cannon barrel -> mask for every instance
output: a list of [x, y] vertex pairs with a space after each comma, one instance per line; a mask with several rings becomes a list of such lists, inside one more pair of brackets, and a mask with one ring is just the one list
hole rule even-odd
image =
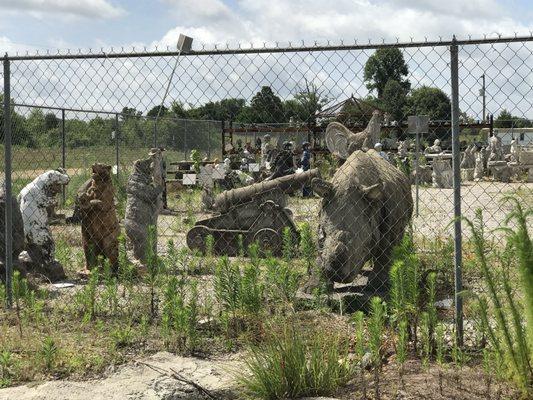
[[314, 178], [320, 176], [318, 169], [312, 169], [307, 171], [284, 176], [271, 180], [267, 180], [244, 187], [225, 191], [218, 195], [215, 199], [214, 208], [221, 212], [225, 211], [231, 207], [248, 201], [257, 195], [275, 190], [279, 190], [283, 193], [289, 193], [300, 188], [305, 184], [309, 182]]

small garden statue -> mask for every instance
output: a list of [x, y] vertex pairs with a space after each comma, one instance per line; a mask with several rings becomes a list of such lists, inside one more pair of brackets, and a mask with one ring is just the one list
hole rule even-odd
[[442, 151], [442, 147], [440, 146], [441, 142], [439, 139], [435, 139], [434, 143], [433, 145], [426, 148], [425, 150], [425, 154], [440, 154]]

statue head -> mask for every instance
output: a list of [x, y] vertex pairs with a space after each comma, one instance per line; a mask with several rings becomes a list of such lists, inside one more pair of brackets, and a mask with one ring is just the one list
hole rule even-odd
[[100, 163], [96, 163], [92, 165], [92, 178], [96, 181], [110, 181], [111, 177], [111, 171], [112, 167], [109, 165]]
[[438, 146], [442, 143], [441, 142], [439, 139], [435, 139], [434, 144], [434, 146]]
[[151, 157], [146, 159], [140, 159], [135, 161], [134, 164], [134, 171], [139, 174], [144, 175], [151, 175], [152, 173], [152, 161]]

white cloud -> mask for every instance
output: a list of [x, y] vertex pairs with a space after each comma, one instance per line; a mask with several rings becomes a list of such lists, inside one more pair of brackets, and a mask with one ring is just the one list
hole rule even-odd
[[44, 14], [60, 14], [77, 17], [81, 17], [95, 19], [103, 19], [119, 17], [125, 14], [125, 10], [112, 4], [106, 0], [2, 0], [0, 3], [0, 9], [23, 12], [29, 12], [37, 15]]
[[196, 37], [197, 41], [222, 43], [235, 41], [261, 43], [268, 41], [331, 40], [343, 39], [352, 41], [356, 38], [362, 43], [371, 38], [374, 42], [384, 40], [408, 40], [412, 37], [416, 40], [437, 39], [441, 36], [445, 39], [450, 39], [452, 34], [463, 37], [494, 33], [513, 34], [517, 32], [528, 34], [533, 24], [526, 26], [513, 17], [512, 10], [506, 10], [495, 0], [448, 0], [444, 2], [440, 0], [338, 0], [333, 4], [317, 0], [238, 0], [232, 9], [220, 0], [165, 0], [179, 17], [180, 23], [178, 27], [172, 29], [192, 30], [201, 34]]

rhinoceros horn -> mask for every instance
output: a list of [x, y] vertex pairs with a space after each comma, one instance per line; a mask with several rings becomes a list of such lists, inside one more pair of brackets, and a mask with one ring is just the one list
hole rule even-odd
[[382, 188], [382, 184], [378, 183], [370, 186], [366, 186], [362, 185], [360, 189], [364, 196], [371, 200], [378, 200], [382, 199], [383, 193]]

